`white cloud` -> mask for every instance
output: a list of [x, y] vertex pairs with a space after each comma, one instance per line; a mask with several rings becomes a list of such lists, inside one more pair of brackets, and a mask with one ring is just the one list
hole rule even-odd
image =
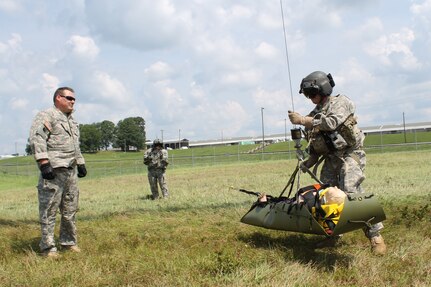
[[[288, 108], [288, 101], [290, 100], [289, 96], [286, 92], [281, 90], [271, 91], [259, 88], [253, 93], [253, 100], [258, 107], [264, 107], [264, 109], [270, 113], [274, 113], [274, 112], [282, 114], [287, 112]], [[302, 101], [302, 96], [301, 99]]]
[[219, 126], [218, 123], [221, 122], [224, 127], [226, 134], [235, 135], [240, 131], [249, 120], [249, 116], [239, 102], [233, 101], [227, 101], [227, 102], [219, 104], [215, 111], [219, 111], [215, 113], [217, 114], [213, 114], [213, 119], [215, 123], [213, 127], [215, 130]]
[[410, 48], [411, 44], [415, 39], [415, 35], [413, 31], [407, 28], [402, 28], [400, 32], [382, 36], [377, 40], [370, 44], [365, 47], [366, 52], [372, 56], [376, 57], [381, 63], [387, 66], [399, 65], [402, 68], [408, 70], [412, 70], [420, 68], [421, 64], [416, 58]]
[[1, 10], [5, 12], [10, 13], [18, 11], [21, 9], [21, 5], [20, 1], [14, 0], [1, 0], [0, 3], [0, 10]]
[[[8, 54], [17, 53], [21, 51], [22, 47], [21, 48], [22, 39], [21, 35], [16, 33], [12, 33], [11, 36], [12, 37], [5, 42], [7, 43], [4, 43], [0, 42], [0, 54], [2, 54], [5, 56], [8, 52]], [[1, 59], [4, 60], [6, 59]]]
[[168, 79], [172, 75], [174, 71], [172, 67], [168, 64], [164, 62], [160, 61], [154, 63], [149, 67], [144, 70], [145, 75], [152, 81], [159, 81]]
[[72, 54], [77, 57], [80, 58], [91, 60], [95, 59], [99, 53], [100, 50], [94, 41], [91, 37], [86, 37], [78, 35], [74, 35], [70, 37], [70, 38], [67, 42], [67, 43], [71, 49]]
[[235, 4], [227, 9], [226, 9], [222, 7], [218, 7], [215, 11], [215, 17], [216, 15], [218, 21], [216, 22], [220, 25], [226, 25], [227, 23], [241, 20], [250, 18], [253, 14], [254, 12], [248, 7], [241, 5]]
[[12, 38], [8, 40], [8, 43], [10, 47], [14, 50], [16, 50], [20, 49], [22, 41], [22, 39], [21, 35], [14, 33], [12, 34]]
[[236, 5], [238, 4], [234, 5], [231, 9], [231, 14], [234, 19], [241, 19], [246, 18], [246, 19], [251, 17], [254, 13], [251, 8], [243, 5]]
[[260, 13], [257, 20], [258, 20], [258, 23], [263, 27], [269, 29], [273, 29], [280, 28], [282, 25], [282, 19], [280, 18], [275, 18], [274, 15], [270, 15], [265, 13]]
[[54, 92], [58, 87], [60, 82], [58, 78], [55, 76], [48, 73], [43, 73], [42, 76], [42, 86], [47, 93], [51, 94], [55, 93]]
[[0, 89], [0, 98], [6, 98], [8, 94], [13, 94], [20, 90], [19, 89], [18, 85], [11, 76], [9, 71], [6, 69], [0, 69], [0, 84], [1, 82]]
[[171, 82], [166, 80], [153, 82], [145, 91], [145, 99], [144, 97], [145, 105], [152, 111], [152, 115], [156, 115], [161, 123], [171, 122], [184, 116], [187, 112], [188, 107], [181, 94], [175, 87], [173, 87]]
[[431, 11], [431, 0], [426, 0], [419, 4], [414, 3], [410, 8], [410, 10], [413, 14], [417, 14], [428, 15], [428, 17], [431, 17], [430, 15]]
[[[289, 26], [295, 25], [295, 23], [300, 22], [302, 27], [303, 27], [304, 33], [311, 34], [326, 32], [325, 29], [329, 29], [334, 30], [334, 28], [341, 28], [343, 23], [342, 10], [335, 9], [331, 2], [319, 0], [315, 1], [299, 1], [292, 5], [292, 7], [285, 7], [289, 13], [285, 18], [291, 18]], [[324, 17], [320, 17], [320, 15], [324, 15]]]
[[190, 84], [190, 94], [193, 100], [195, 100], [200, 101], [205, 98], [205, 93], [201, 86], [198, 86], [195, 81]]
[[237, 70], [230, 72], [227, 73], [222, 76], [221, 79], [220, 83], [224, 85], [234, 85], [247, 86], [251, 86], [259, 82], [261, 78], [261, 72], [257, 69], [246, 69], [244, 70]]
[[372, 41], [380, 36], [384, 30], [384, 26], [380, 18], [376, 17], [372, 17], [372, 18], [367, 19], [364, 23], [357, 28], [352, 31], [349, 31], [347, 38], [352, 41], [356, 41], [358, 39], [368, 42], [368, 41]]
[[268, 43], [264, 42], [261, 42], [257, 48], [255, 50], [256, 54], [261, 57], [264, 58], [270, 59], [274, 58], [278, 56], [278, 49], [277, 49], [272, 45]]
[[153, 1], [151, 0], [126, 0], [121, 2], [114, 0], [105, 0], [101, 6], [99, 1], [95, 0], [86, 1], [86, 7], [87, 19], [92, 30], [106, 41], [118, 44], [122, 46], [138, 49], [149, 50], [169, 47], [174, 44], [183, 40], [181, 37], [189, 29], [190, 23], [190, 14], [186, 11], [178, 11], [172, 1], [166, 0]]
[[29, 103], [27, 99], [19, 98], [13, 98], [9, 101], [9, 105], [12, 110], [23, 110], [28, 107], [28, 103]]
[[121, 104], [117, 107], [124, 107], [124, 105], [131, 104], [130, 95], [125, 87], [121, 81], [117, 79], [112, 77], [108, 74], [106, 72], [96, 71], [93, 76], [91, 80], [93, 87], [92, 92], [95, 94], [90, 97], [99, 102], [103, 100], [108, 101], [107, 103]]
[[0, 54], [2, 54], [6, 52], [8, 47], [7, 45], [0, 42]]
[[[386, 99], [385, 95], [382, 95], [382, 85], [386, 83], [379, 82], [373, 74], [356, 58], [349, 58], [343, 65], [339, 71], [334, 74], [335, 87], [334, 88], [334, 94], [343, 94], [349, 97], [354, 102], [358, 112], [370, 110], [377, 106], [383, 105]], [[366, 123], [361, 115], [360, 125], [364, 125]], [[372, 115], [368, 120], [373, 119], [381, 113]]]
[[40, 95], [38, 91], [38, 93], [32, 97], [32, 100], [38, 99], [37, 103], [43, 103], [43, 105], [52, 105], [53, 103], [53, 95], [55, 91], [59, 86], [60, 85], [60, 81], [57, 76], [52, 75], [48, 73], [42, 73], [41, 78], [39, 81], [34, 84], [37, 88], [35, 88], [41, 91]]

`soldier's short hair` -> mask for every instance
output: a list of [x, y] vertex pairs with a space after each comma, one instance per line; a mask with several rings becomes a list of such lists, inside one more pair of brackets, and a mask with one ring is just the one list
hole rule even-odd
[[53, 101], [55, 104], [55, 98], [59, 95], [63, 95], [63, 91], [67, 90], [73, 93], [75, 92], [72, 88], [68, 87], [61, 87], [57, 89], [54, 93], [53, 97]]

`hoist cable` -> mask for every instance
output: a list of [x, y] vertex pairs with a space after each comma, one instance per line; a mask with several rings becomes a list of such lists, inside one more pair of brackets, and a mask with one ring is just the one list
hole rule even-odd
[[282, 17], [283, 31], [284, 36], [285, 48], [286, 57], [288, 70], [288, 74], [290, 89], [291, 99], [292, 107], [292, 111], [295, 111], [293, 96], [291, 79], [290, 66], [289, 55], [288, 51], [287, 38], [285, 25], [283, 7], [282, 0], [280, 0], [281, 16]]

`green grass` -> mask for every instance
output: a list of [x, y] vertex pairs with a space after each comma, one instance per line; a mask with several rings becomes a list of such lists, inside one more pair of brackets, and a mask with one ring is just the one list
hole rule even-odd
[[431, 142], [431, 132], [411, 132], [394, 134], [385, 134], [381, 135], [377, 134], [367, 135], [365, 139], [365, 146], [378, 145], [397, 144], [408, 143], [412, 143]]
[[[370, 255], [369, 243], [360, 230], [345, 234], [342, 246], [332, 249], [313, 249], [312, 245], [323, 238], [317, 236], [271, 230], [241, 224], [239, 220], [250, 207], [255, 198], [230, 188], [242, 188], [278, 195], [286, 183], [295, 165], [295, 160], [244, 162], [174, 169], [168, 170], [168, 180], [171, 196], [169, 200], [150, 201], [145, 199], [149, 189], [145, 173], [84, 179], [80, 181], [80, 209], [77, 220], [80, 247], [84, 250], [81, 254], [62, 253], [60, 260], [51, 260], [38, 256], [39, 229], [37, 205], [36, 178], [21, 178], [14, 184], [18, 177], [8, 177], [0, 186], [0, 281], [2, 286], [431, 286], [431, 201], [428, 178], [431, 173], [431, 152], [425, 151], [392, 153], [372, 154], [368, 156], [367, 177], [363, 187], [376, 194], [383, 205], [387, 216], [383, 233], [388, 247], [388, 254], [382, 258]], [[308, 177], [302, 175], [303, 185], [313, 182]]]

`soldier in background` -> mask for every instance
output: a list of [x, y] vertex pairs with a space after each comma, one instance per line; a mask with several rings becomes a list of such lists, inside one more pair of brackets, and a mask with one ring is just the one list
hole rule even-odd
[[148, 178], [152, 194], [151, 199], [159, 199], [159, 185], [164, 199], [169, 196], [168, 191], [165, 173], [166, 169], [168, 165], [168, 154], [167, 150], [163, 149], [163, 143], [159, 139], [155, 139], [151, 148], [147, 149], [144, 155], [144, 164], [147, 165], [148, 171]]
[[[366, 156], [363, 148], [364, 134], [357, 126], [354, 103], [347, 97], [343, 95], [330, 96], [335, 85], [331, 75], [317, 70], [304, 78], [301, 83], [299, 92], [303, 94], [317, 106], [307, 116], [303, 116], [298, 113], [289, 111], [288, 115], [292, 124], [305, 126], [308, 135], [309, 147], [309, 158], [303, 164], [308, 168], [320, 163], [320, 160], [324, 160], [320, 176], [321, 181], [340, 188], [347, 193], [363, 192], [361, 185], [365, 178], [364, 173], [366, 162]], [[370, 241], [373, 253], [381, 255], [386, 254], [386, 246], [380, 232], [383, 227], [383, 223], [377, 223], [364, 230], [365, 234]], [[323, 242], [316, 247], [333, 246], [340, 237], [335, 237]]]
[[67, 87], [61, 87], [56, 90], [53, 97], [54, 107], [38, 113], [35, 117], [32, 124], [29, 137], [32, 150], [36, 161], [41, 173], [38, 184], [39, 218], [41, 226], [41, 239], [39, 245], [43, 255], [50, 257], [58, 257], [57, 249], [54, 238], [54, 231], [57, 209], [61, 212], [60, 233], [59, 242], [63, 249], [75, 252], [80, 252], [77, 242], [77, 235], [75, 223], [75, 216], [78, 209], [79, 190], [77, 183], [77, 177], [85, 177], [87, 173], [84, 159], [80, 151], [79, 138], [79, 126], [72, 116], [75, 100], [74, 89]]

